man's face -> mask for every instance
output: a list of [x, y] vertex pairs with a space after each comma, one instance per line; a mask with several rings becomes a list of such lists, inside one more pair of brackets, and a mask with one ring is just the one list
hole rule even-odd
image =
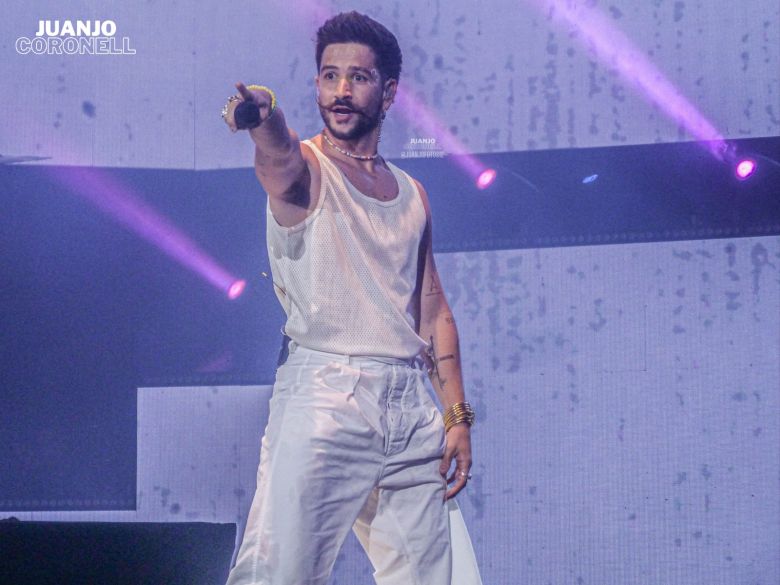
[[376, 66], [374, 52], [370, 47], [356, 43], [329, 44], [322, 53], [320, 70], [316, 80], [320, 113], [326, 126], [334, 137], [344, 140], [355, 140], [371, 132], [379, 123], [381, 119], [383, 100], [383, 90], [381, 76]]

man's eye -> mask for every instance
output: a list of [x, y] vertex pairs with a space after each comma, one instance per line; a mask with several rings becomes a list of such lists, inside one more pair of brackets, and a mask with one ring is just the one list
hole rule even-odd
[[360, 74], [356, 74], [354, 77], [355, 80], [360, 81], [367, 81], [367, 79], [364, 75]]

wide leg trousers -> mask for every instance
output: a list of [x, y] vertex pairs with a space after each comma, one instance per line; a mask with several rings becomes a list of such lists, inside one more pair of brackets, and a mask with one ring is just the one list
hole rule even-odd
[[453, 578], [452, 542], [457, 542], [461, 550], [455, 565], [463, 585], [481, 585], [469, 539], [456, 505], [443, 501], [446, 485], [438, 470], [445, 443], [442, 419], [423, 384], [423, 372], [415, 363], [392, 358], [341, 355], [313, 350], [289, 341], [289, 355], [277, 370], [266, 431], [262, 440], [258, 482], [241, 545], [226, 585], [325, 585], [348, 531], [353, 529], [375, 569], [374, 575], [377, 585], [452, 585], [460, 580]]

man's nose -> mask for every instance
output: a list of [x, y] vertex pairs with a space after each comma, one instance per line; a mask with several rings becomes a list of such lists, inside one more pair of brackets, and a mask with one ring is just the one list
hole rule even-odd
[[337, 85], [337, 96], [341, 97], [351, 95], [351, 86], [348, 79], [345, 77], [340, 79]]

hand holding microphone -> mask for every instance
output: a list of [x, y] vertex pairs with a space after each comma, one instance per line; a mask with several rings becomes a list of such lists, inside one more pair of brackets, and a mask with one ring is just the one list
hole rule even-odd
[[276, 98], [274, 92], [268, 87], [256, 85], [245, 86], [242, 82], [235, 83], [240, 95], [230, 96], [222, 111], [222, 118], [233, 132], [243, 129], [252, 129], [257, 127], [272, 115], [276, 107]]

